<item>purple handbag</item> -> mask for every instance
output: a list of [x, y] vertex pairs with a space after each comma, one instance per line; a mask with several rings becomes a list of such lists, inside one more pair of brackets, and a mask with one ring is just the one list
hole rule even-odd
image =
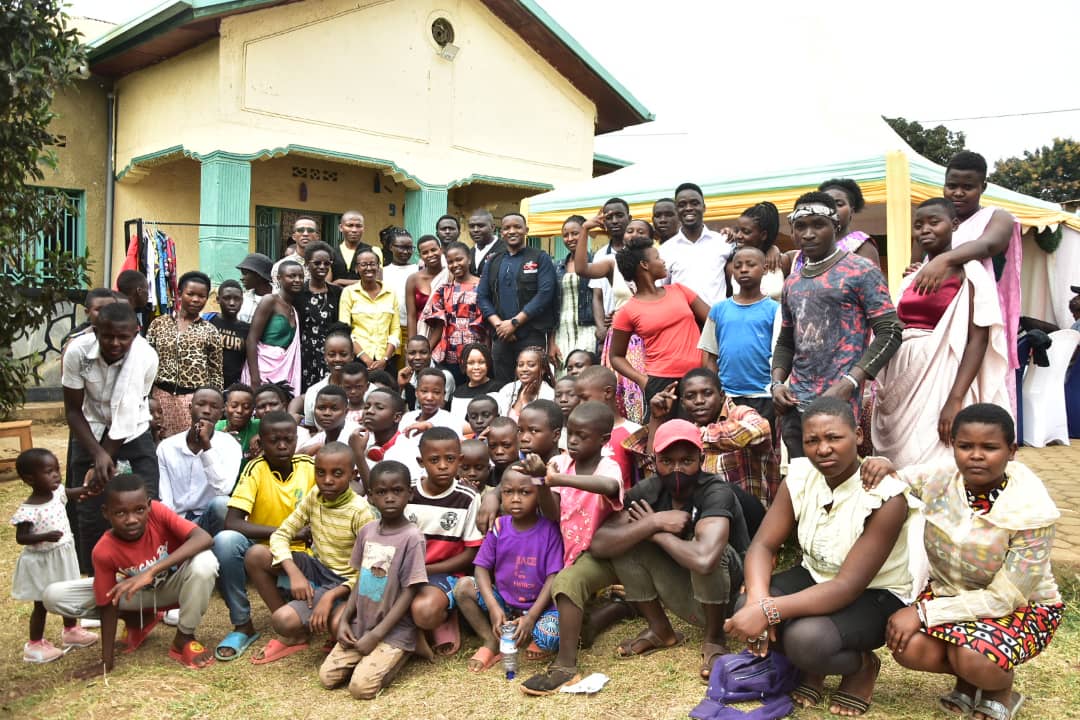
[[[696, 720], [734, 720], [738, 718], [749, 718], [753, 720], [771, 720], [788, 716], [793, 706], [789, 694], [798, 684], [799, 672], [784, 655], [774, 651], [762, 658], [744, 650], [740, 653], [721, 656], [714, 662], [705, 700], [690, 712], [690, 717]], [[729, 707], [730, 703], [761, 700], [764, 704], [748, 712]]]

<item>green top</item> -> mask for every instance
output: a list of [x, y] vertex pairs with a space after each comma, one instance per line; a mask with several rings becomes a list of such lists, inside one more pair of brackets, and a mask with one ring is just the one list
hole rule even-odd
[[286, 316], [274, 313], [264, 329], [261, 341], [265, 344], [285, 348], [290, 345], [295, 335], [296, 329], [290, 325]]
[[[244, 462], [245, 464], [250, 458], [250, 440], [259, 434], [260, 420], [256, 418], [252, 418], [239, 432], [229, 432], [240, 444], [242, 449]], [[227, 420], [221, 420], [216, 423], [215, 428], [216, 431], [227, 431]]]

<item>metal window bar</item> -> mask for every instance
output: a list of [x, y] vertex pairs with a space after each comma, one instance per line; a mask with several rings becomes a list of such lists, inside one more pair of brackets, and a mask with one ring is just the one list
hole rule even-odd
[[85, 243], [80, 234], [80, 214], [82, 210], [83, 192], [50, 188], [39, 188], [36, 192], [46, 196], [46, 201], [51, 210], [57, 210], [60, 202], [58, 196], [65, 196], [66, 201], [62, 210], [52, 218], [52, 222], [34, 235], [21, 238], [20, 247], [13, 252], [18, 258], [15, 265], [5, 261], [2, 269], [3, 273], [21, 282], [52, 279], [46, 275], [37, 278], [29, 277], [24, 270], [28, 268], [39, 268], [49, 255], [58, 251], [74, 258], [81, 258], [85, 253]]

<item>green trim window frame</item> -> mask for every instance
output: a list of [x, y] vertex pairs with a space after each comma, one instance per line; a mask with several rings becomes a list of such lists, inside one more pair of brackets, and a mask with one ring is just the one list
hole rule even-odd
[[276, 260], [283, 256], [285, 247], [291, 235], [291, 227], [287, 227], [299, 216], [311, 216], [320, 222], [320, 239], [333, 246], [341, 243], [339, 226], [341, 221], [341, 214], [290, 208], [283, 208], [259, 205], [255, 207], [256, 226], [256, 251]]
[[[51, 204], [55, 205], [57, 196], [65, 195], [69, 205], [58, 213], [55, 223], [44, 228], [32, 239], [28, 238], [24, 245], [23, 251], [30, 255], [28, 259], [40, 263], [51, 253], [59, 251], [76, 259], [86, 257], [85, 191], [51, 187], [38, 187], [37, 192], [48, 196]], [[0, 270], [9, 275], [20, 275], [6, 262]]]

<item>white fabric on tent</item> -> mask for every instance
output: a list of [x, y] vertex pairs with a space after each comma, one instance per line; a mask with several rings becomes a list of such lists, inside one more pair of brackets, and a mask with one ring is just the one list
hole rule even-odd
[[1022, 315], [1053, 323], [1062, 328], [1070, 328], [1074, 320], [1067, 306], [1073, 294], [1069, 287], [1073, 285], [1080, 285], [1080, 232], [1062, 225], [1062, 240], [1056, 252], [1048, 255], [1038, 247], [1029, 233], [1025, 235], [1023, 254], [1022, 285]]
[[1080, 339], [1080, 332], [1070, 329], [1065, 329], [1050, 333], [1052, 343], [1047, 352], [1050, 365], [1044, 368], [1033, 364], [1028, 368], [1023, 381], [1023, 444], [1035, 447], [1043, 447], [1052, 442], [1059, 442], [1070, 445], [1067, 423], [1064, 382], [1069, 363]]

